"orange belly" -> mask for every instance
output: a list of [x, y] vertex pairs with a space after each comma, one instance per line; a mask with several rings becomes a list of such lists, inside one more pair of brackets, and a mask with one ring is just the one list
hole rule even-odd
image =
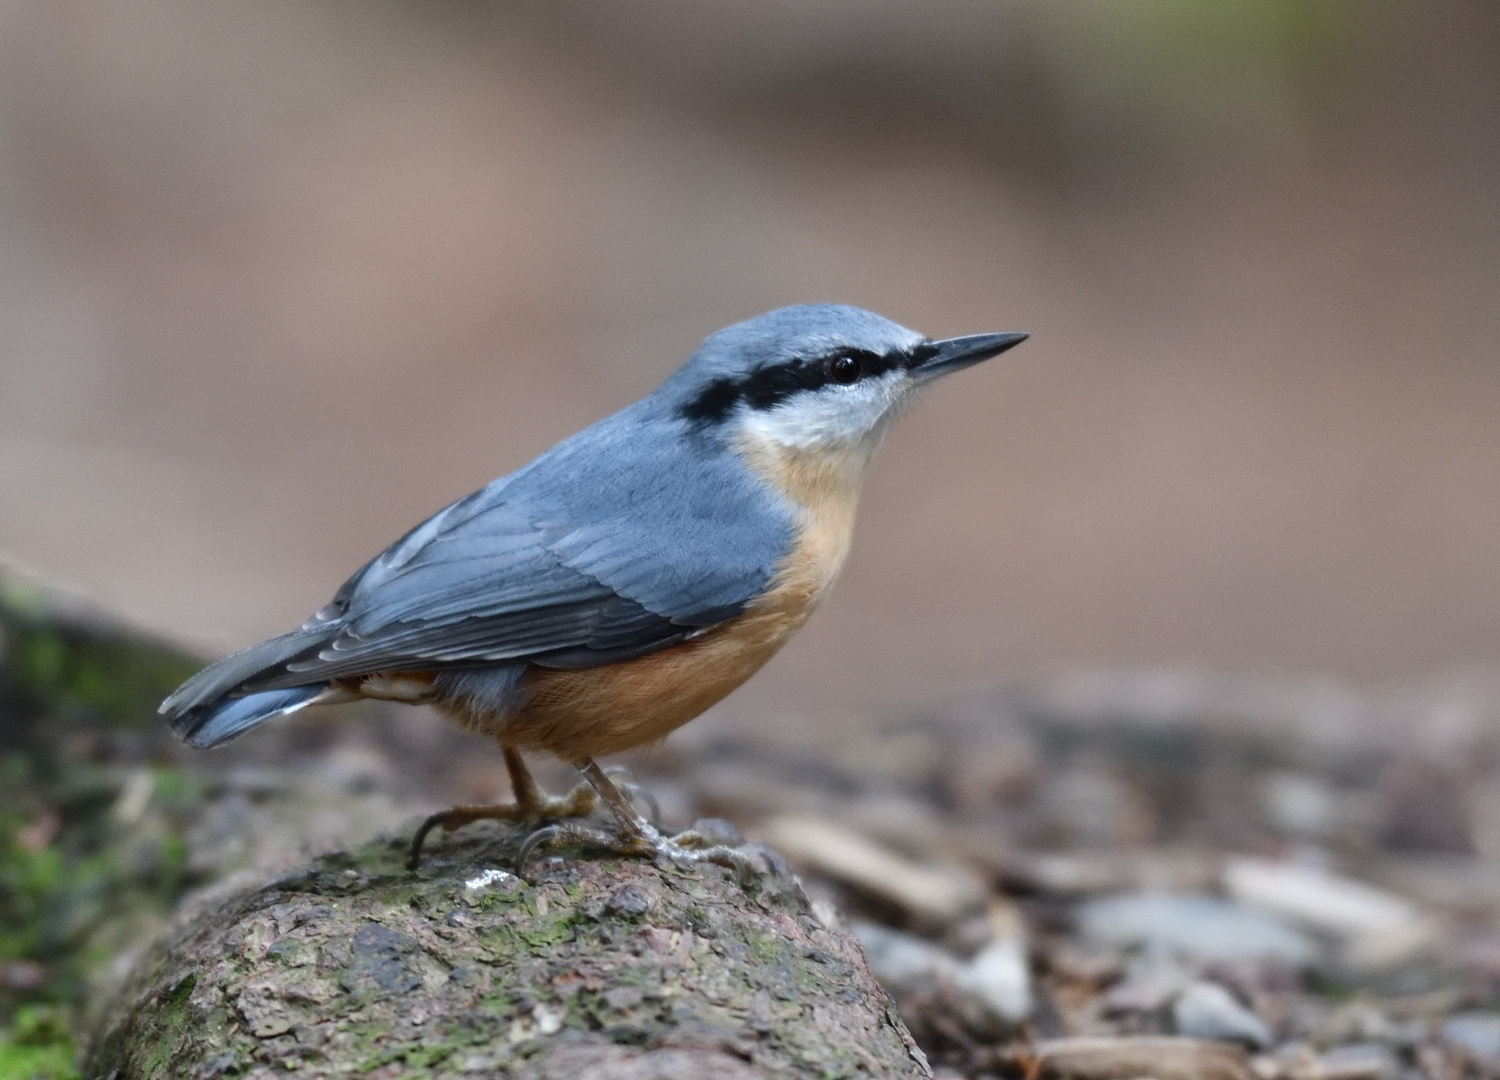
[[531, 669], [522, 681], [525, 705], [496, 724], [493, 732], [503, 744], [547, 751], [574, 763], [656, 742], [728, 695], [763, 665], [805, 619], [810, 608], [798, 617], [782, 611], [747, 613], [696, 638], [626, 662], [579, 670]]

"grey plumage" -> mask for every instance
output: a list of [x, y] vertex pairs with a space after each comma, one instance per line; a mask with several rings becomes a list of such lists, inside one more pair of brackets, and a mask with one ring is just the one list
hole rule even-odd
[[747, 468], [723, 429], [692, 422], [691, 405], [706, 386], [725, 386], [844, 345], [892, 356], [923, 340], [911, 331], [860, 309], [817, 304], [772, 312], [718, 332], [650, 396], [567, 439], [529, 464], [458, 501], [422, 523], [351, 577], [326, 607], [298, 629], [227, 658], [193, 677], [161, 706], [174, 730], [190, 741], [222, 741], [254, 726], [257, 700], [268, 718], [305, 703], [332, 680], [400, 670], [442, 670], [439, 692], [477, 694], [500, 707], [513, 702], [526, 665], [575, 669], [614, 662], [653, 652], [733, 617], [764, 590], [794, 540], [794, 507]]
[[455, 668], [438, 671], [433, 688], [440, 697], [465, 702], [470, 710], [479, 715], [504, 715], [519, 703], [519, 684], [527, 666], [524, 662], [473, 668]]
[[305, 686], [282, 690], [266, 691], [229, 699], [218, 703], [212, 709], [195, 714], [196, 722], [191, 728], [180, 732], [190, 745], [200, 748], [209, 748], [229, 741], [246, 731], [270, 719], [293, 712], [309, 704], [324, 688], [320, 686]]

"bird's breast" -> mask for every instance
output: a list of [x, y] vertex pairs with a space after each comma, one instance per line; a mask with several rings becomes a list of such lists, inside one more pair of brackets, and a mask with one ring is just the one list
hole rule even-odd
[[804, 620], [836, 578], [847, 556], [853, 531], [862, 479], [874, 447], [857, 444], [846, 448], [804, 450], [745, 435], [736, 447], [747, 468], [764, 484], [779, 494], [792, 507], [794, 524], [791, 547], [782, 558], [759, 604], [798, 613]]

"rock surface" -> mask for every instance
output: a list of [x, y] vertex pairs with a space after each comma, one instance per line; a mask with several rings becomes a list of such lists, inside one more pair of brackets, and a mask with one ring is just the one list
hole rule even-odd
[[534, 864], [524, 878], [511, 873], [515, 836], [481, 826], [448, 839], [418, 874], [404, 872], [399, 838], [328, 857], [258, 887], [188, 903], [163, 942], [129, 980], [89, 1056], [85, 1076], [138, 1080], [178, 1077], [367, 1077], [668, 1078], [920, 1077], [930, 1075], [924, 1058], [871, 975], [853, 938], [815, 918], [794, 879], [775, 865], [743, 886], [718, 867], [667, 867], [572, 852]]

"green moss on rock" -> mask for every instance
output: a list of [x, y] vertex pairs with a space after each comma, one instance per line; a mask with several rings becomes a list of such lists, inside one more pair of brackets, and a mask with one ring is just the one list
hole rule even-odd
[[710, 1076], [846, 1078], [927, 1075], [925, 1065], [847, 936], [817, 922], [791, 878], [771, 871], [744, 888], [718, 867], [671, 868], [571, 854], [539, 863], [523, 880], [500, 870], [513, 862], [515, 837], [478, 826], [465, 837], [449, 838], [417, 875], [402, 870], [404, 836], [324, 860], [212, 907], [179, 924], [133, 977], [92, 1048], [86, 1075], [145, 1080], [201, 1074], [402, 1077], [492, 1076], [534, 1078], [577, 1074], [578, 1062], [615, 1062], [621, 1080], [657, 1055], [697, 1055]]

